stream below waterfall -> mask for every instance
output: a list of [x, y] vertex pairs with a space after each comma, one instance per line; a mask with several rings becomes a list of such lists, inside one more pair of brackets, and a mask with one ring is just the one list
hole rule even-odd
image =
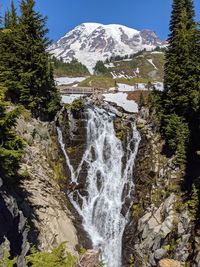
[[[134, 185], [133, 172], [134, 164], [140, 141], [140, 135], [134, 122], [131, 122], [131, 134], [127, 142], [126, 148], [124, 148], [121, 140], [117, 139], [113, 120], [115, 115], [103, 109], [95, 107], [88, 107], [85, 112], [87, 120], [86, 124], [87, 140], [86, 148], [83, 154], [82, 159], [77, 169], [72, 166], [66, 149], [62, 134], [61, 129], [57, 127], [59, 142], [65, 157], [66, 163], [71, 173], [71, 182], [78, 184], [78, 178], [81, 171], [84, 167], [86, 170], [86, 176], [85, 185], [87, 193], [83, 195], [79, 192], [70, 192], [69, 197], [71, 202], [79, 214], [82, 218], [83, 226], [85, 230], [89, 235], [94, 248], [100, 251], [102, 260], [107, 267], [122, 267], [122, 239], [125, 227], [129, 219], [129, 212], [133, 199]], [[125, 212], [122, 212], [122, 207], [126, 204]]]

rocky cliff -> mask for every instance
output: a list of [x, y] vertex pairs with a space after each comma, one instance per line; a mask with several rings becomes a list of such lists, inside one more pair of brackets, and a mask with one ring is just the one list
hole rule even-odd
[[16, 200], [19, 198], [13, 190], [4, 185], [2, 180], [0, 177], [0, 212], [1, 216], [0, 217], [0, 259], [4, 256], [5, 251], [9, 252], [11, 257], [18, 257], [17, 262], [18, 266], [22, 267], [26, 266], [24, 257], [28, 251], [30, 247], [27, 237], [28, 233], [27, 223], [27, 219], [25, 217]]
[[0, 235], [1, 239], [0, 252], [2, 256], [3, 249], [9, 250], [12, 257], [18, 257], [18, 267], [26, 266], [24, 257], [32, 245], [35, 245], [38, 250], [50, 251], [63, 242], [67, 242], [67, 249], [76, 255], [75, 248], [78, 242], [77, 234], [72, 222], [73, 218], [68, 208], [68, 202], [63, 191], [61, 191], [59, 184], [66, 178], [63, 165], [62, 159], [57, 141], [56, 131], [54, 123], [44, 123], [32, 118], [26, 110], [19, 120], [18, 118], [17, 129], [18, 134], [25, 140], [26, 145], [24, 154], [21, 165], [20, 173], [23, 178], [19, 185], [14, 186], [3, 185], [1, 179], [0, 188], [0, 208], [1, 212], [0, 223]]
[[[137, 123], [141, 133], [142, 139], [137, 160], [134, 177], [135, 177], [135, 197], [132, 209], [132, 219], [125, 232], [124, 239], [124, 254], [125, 264], [136, 267], [167, 266], [175, 267], [176, 266], [191, 266], [196, 267], [200, 266], [198, 248], [196, 252], [194, 237], [195, 233], [195, 227], [193, 213], [195, 212], [194, 207], [187, 199], [185, 192], [182, 191], [182, 187], [184, 172], [174, 164], [174, 158], [166, 154], [164, 142], [159, 133], [155, 120], [155, 116], [149, 116], [149, 109], [142, 109], [137, 119]], [[199, 241], [198, 234], [196, 236], [196, 245]]]
[[21, 170], [22, 173], [26, 173], [26, 177], [21, 184], [21, 189], [23, 190], [25, 202], [22, 205], [27, 213], [26, 215], [30, 220], [33, 228], [30, 232], [31, 241], [41, 250], [50, 250], [62, 242], [67, 241], [68, 243], [68, 248], [73, 252], [78, 241], [75, 229], [72, 222], [72, 217], [67, 206], [67, 200], [64, 194], [59, 187], [59, 182], [65, 179], [64, 169], [62, 159], [57, 142], [57, 138], [54, 124], [43, 123], [34, 119], [26, 121], [22, 118], [18, 120], [17, 129], [19, 133], [26, 140], [26, 150], [22, 161]]

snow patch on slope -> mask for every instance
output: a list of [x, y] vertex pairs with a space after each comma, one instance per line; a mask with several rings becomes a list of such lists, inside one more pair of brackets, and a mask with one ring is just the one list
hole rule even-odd
[[[144, 83], [136, 83], [133, 85], [129, 85], [121, 83], [117, 83], [117, 91], [122, 92], [131, 92], [140, 90], [144, 91], [151, 90], [153, 89], [148, 89], [148, 84]], [[164, 84], [161, 82], [155, 82], [151, 84], [154, 86], [155, 90], [162, 91], [164, 90]], [[108, 89], [111, 91], [113, 90], [116, 90], [116, 87]]]
[[135, 90], [135, 86], [131, 86], [126, 84], [118, 83], [117, 84], [119, 93], [120, 92], [134, 91]]
[[133, 113], [138, 113], [138, 106], [136, 102], [132, 100], [128, 100], [127, 98], [127, 94], [125, 93], [120, 92], [118, 93], [113, 93], [103, 94], [104, 98], [105, 101], [114, 103], [118, 106], [123, 108], [126, 112]]
[[72, 104], [74, 100], [78, 99], [84, 96], [83, 94], [72, 94], [68, 95], [62, 95], [61, 98], [61, 103], [66, 104]]
[[149, 62], [157, 71], [158, 69], [153, 62], [153, 60], [151, 59], [147, 59], [148, 63]]
[[78, 83], [83, 81], [88, 77], [58, 77], [60, 78], [55, 78], [55, 80], [58, 86], [59, 85], [67, 85], [75, 83]]

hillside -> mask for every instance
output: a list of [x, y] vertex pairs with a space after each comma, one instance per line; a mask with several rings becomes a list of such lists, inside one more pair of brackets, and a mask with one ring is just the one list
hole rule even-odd
[[154, 80], [159, 80], [160, 82], [163, 78], [164, 55], [162, 52], [161, 52], [143, 52], [142, 54], [131, 59], [126, 59], [121, 61], [113, 62], [109, 63], [111, 64], [106, 64], [113, 78], [129, 78], [127, 79], [138, 77]]
[[144, 51], [140, 55], [136, 56], [131, 59], [126, 59], [117, 61], [113, 61], [104, 65], [107, 67], [107, 73], [102, 75], [94, 75], [89, 77], [85, 80], [80, 83], [79, 86], [107, 88], [115, 87], [116, 83], [120, 83], [129, 85], [144, 84], [148, 84], [149, 82], [154, 83], [158, 83], [156, 82], [162, 83], [163, 79], [164, 63], [165, 57], [163, 52], [158, 52], [156, 51], [152, 52], [148, 52]]
[[89, 72], [87, 68], [79, 62], [76, 60], [71, 61], [73, 62], [67, 63], [66, 63], [61, 60], [59, 60], [54, 57], [52, 58], [52, 62], [54, 70], [54, 75], [57, 77], [67, 76], [71, 77], [84, 76], [88, 76], [89, 74]]

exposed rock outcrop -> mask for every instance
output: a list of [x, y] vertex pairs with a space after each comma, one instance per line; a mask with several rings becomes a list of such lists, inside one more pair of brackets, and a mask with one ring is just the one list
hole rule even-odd
[[75, 266], [78, 267], [99, 267], [99, 255], [98, 251], [92, 250], [87, 250], [85, 254], [79, 259], [79, 263]]
[[43, 250], [50, 250], [62, 242], [67, 241], [68, 248], [74, 253], [78, 241], [75, 229], [72, 222], [72, 216], [67, 207], [67, 200], [65, 195], [60, 189], [59, 184], [65, 177], [62, 159], [57, 143], [57, 139], [54, 124], [43, 123], [34, 119], [25, 120], [22, 118], [18, 120], [17, 131], [24, 138], [27, 144], [20, 171], [25, 177], [21, 184], [24, 195], [23, 194], [24, 201], [22, 205], [30, 224], [30, 232], [29, 236], [32, 243], [37, 245], [38, 249]]
[[126, 253], [131, 253], [130, 261], [124, 264], [133, 264], [132, 266], [148, 267], [157, 266], [160, 260], [168, 257], [179, 262], [187, 263], [192, 252], [192, 248], [194, 225], [190, 216], [190, 211], [188, 210], [187, 203], [184, 203], [184, 195], [181, 190], [181, 183], [184, 172], [174, 164], [174, 159], [171, 155], [167, 156], [163, 149], [164, 143], [153, 121], [149, 116], [148, 110], [143, 109], [140, 113], [137, 120], [142, 137], [134, 176], [135, 178], [135, 198], [132, 210], [132, 221], [127, 227], [124, 237], [124, 259], [130, 258]]
[[168, 259], [164, 259], [159, 262], [159, 267], [182, 267], [183, 266], [180, 262], [173, 260]]
[[24, 257], [28, 251], [30, 247], [27, 238], [28, 231], [26, 225], [27, 227], [27, 221], [19, 207], [15, 198], [12, 194], [14, 192], [9, 192], [8, 188], [4, 186], [1, 177], [0, 180], [0, 259], [3, 258], [5, 251], [10, 252], [11, 257], [17, 257], [17, 265], [20, 267], [25, 267], [26, 265]]

